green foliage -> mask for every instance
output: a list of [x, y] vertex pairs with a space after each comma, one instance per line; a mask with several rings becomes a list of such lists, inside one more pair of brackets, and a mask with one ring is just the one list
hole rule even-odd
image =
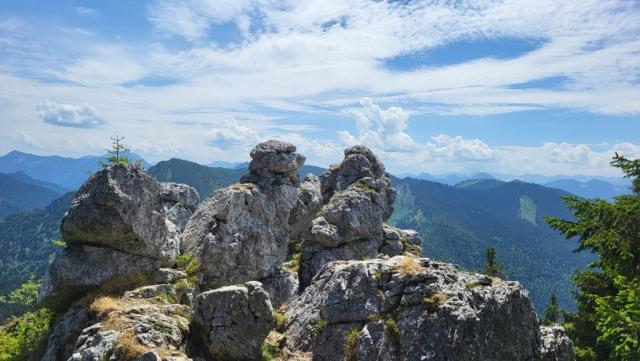
[[360, 330], [356, 327], [354, 327], [349, 330], [345, 336], [344, 341], [344, 348], [345, 354], [344, 361], [356, 361], [356, 356], [355, 354], [358, 343]]
[[275, 320], [275, 329], [279, 332], [284, 332], [285, 329], [287, 324], [288, 320], [287, 316], [282, 312], [278, 310], [273, 310], [272, 312], [274, 320]]
[[592, 200], [582, 199], [572, 196], [563, 199], [574, 214], [575, 220], [549, 218], [545, 219], [552, 227], [560, 231], [568, 239], [578, 239], [578, 251], [588, 251], [598, 255], [598, 260], [592, 264], [592, 270], [576, 273], [573, 279], [578, 289], [575, 296], [578, 304], [577, 312], [564, 314], [565, 326], [576, 347], [577, 360], [600, 360], [628, 361], [640, 359], [640, 264], [640, 160], [630, 160], [616, 154], [611, 164], [621, 169], [626, 177], [632, 179], [632, 194], [617, 196], [612, 203], [597, 198]]
[[[101, 167], [105, 168], [111, 165], [120, 164], [129, 164], [130, 162], [129, 158], [123, 155], [131, 150], [123, 143], [124, 137], [120, 137], [116, 135], [116, 136], [111, 138], [112, 142], [112, 146], [106, 149], [107, 153], [106, 161], [100, 161], [98, 162]], [[141, 163], [137, 163], [138, 165]]]
[[326, 320], [322, 319], [318, 319], [315, 323], [314, 328], [316, 332], [316, 334], [318, 334], [320, 333], [327, 327], [328, 323]]
[[[45, 209], [40, 209], [27, 213], [12, 214], [0, 220], [0, 240], [3, 250], [0, 254], [0, 294], [9, 297], [9, 293], [31, 279], [38, 279], [44, 276], [50, 262], [57, 253], [62, 252], [62, 248], [54, 245], [51, 240], [60, 238], [60, 221], [66, 212], [73, 197], [73, 193], [69, 193], [53, 202]], [[17, 304], [2, 304], [0, 308], [0, 323], [4, 321], [8, 316], [21, 314], [30, 308]]]
[[562, 311], [558, 304], [557, 297], [554, 292], [551, 297], [548, 305], [544, 312], [542, 320], [542, 325], [551, 325], [558, 324], [562, 315]]
[[198, 259], [192, 254], [188, 252], [184, 252], [178, 257], [176, 261], [176, 265], [178, 269], [185, 272], [188, 276], [188, 280], [191, 284], [195, 284], [197, 280], [197, 273], [200, 268], [200, 263]]
[[485, 262], [484, 273], [492, 277], [497, 277], [501, 274], [503, 267], [501, 264], [496, 261], [496, 249], [493, 247], [488, 247], [485, 252]]
[[46, 338], [48, 334], [54, 316], [52, 312], [45, 308], [31, 312], [29, 312], [20, 317], [14, 317], [2, 326], [0, 326], [0, 361], [23, 361], [27, 360]]
[[8, 297], [4, 297], [0, 298], [0, 304], [4, 304], [21, 305], [30, 308], [34, 307], [36, 305], [38, 289], [39, 289], [41, 281], [39, 280], [29, 280], [16, 289], [11, 292]]
[[66, 249], [68, 246], [66, 242], [59, 240], [53, 240], [51, 241], [53, 245], [61, 248]]

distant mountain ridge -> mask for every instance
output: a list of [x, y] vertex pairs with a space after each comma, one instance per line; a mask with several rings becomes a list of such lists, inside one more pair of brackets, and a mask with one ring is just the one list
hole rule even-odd
[[616, 196], [623, 194], [629, 194], [630, 192], [629, 186], [625, 185], [617, 185], [595, 179], [590, 180], [586, 182], [582, 182], [572, 179], [566, 179], [562, 180], [557, 180], [543, 184], [548, 187], [561, 189], [579, 196], [582, 197], [592, 199], [597, 197], [608, 200], [612, 200]]
[[[55, 184], [67, 191], [76, 189], [87, 179], [89, 174], [100, 169], [98, 161], [104, 160], [105, 156], [86, 156], [78, 158], [61, 157], [56, 155], [50, 156], [42, 156], [16, 151], [12, 151], [0, 157], [0, 172], [7, 173], [23, 172], [31, 178]], [[141, 160], [144, 167], [150, 166], [142, 157], [133, 153], [126, 154], [132, 161]]]
[[56, 187], [55, 185], [35, 180], [27, 176], [23, 173], [5, 174], [0, 172], [0, 217], [4, 217], [10, 214], [21, 212], [30, 211], [37, 208], [44, 208], [53, 200], [62, 194], [51, 189]]

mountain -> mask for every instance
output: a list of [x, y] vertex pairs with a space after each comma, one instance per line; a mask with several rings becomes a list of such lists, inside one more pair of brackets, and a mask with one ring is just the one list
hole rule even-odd
[[407, 175], [408, 177], [418, 179], [441, 183], [449, 185], [454, 185], [458, 184], [467, 180], [474, 179], [478, 180], [483, 179], [495, 179], [492, 175], [482, 172], [470, 174], [457, 174], [435, 175], [423, 172], [416, 176]]
[[[34, 179], [52, 183], [68, 191], [77, 189], [87, 178], [90, 173], [94, 172], [100, 168], [98, 161], [104, 160], [105, 156], [87, 156], [79, 158], [71, 158], [56, 156], [41, 156], [17, 151], [13, 151], [3, 156], [0, 156], [0, 172], [5, 173], [9, 173], [22, 172]], [[141, 160], [146, 169], [149, 165], [140, 156], [130, 152], [128, 155], [132, 161]]]
[[26, 179], [24, 174], [17, 177], [11, 174], [6, 174], [0, 173], [0, 217], [23, 211], [30, 211], [36, 208], [41, 208], [47, 206], [51, 201], [60, 196], [60, 194], [52, 190], [39, 185], [37, 181]]
[[[217, 167], [211, 167], [180, 159], [173, 158], [167, 161], [163, 161], [148, 169], [149, 174], [160, 181], [166, 182], [168, 181], [187, 184], [193, 186], [199, 192], [201, 199], [205, 198], [217, 189], [239, 182], [240, 178], [248, 172], [246, 168], [233, 169]], [[325, 168], [308, 165], [304, 165], [299, 171], [302, 180], [306, 174], [312, 173], [316, 175], [321, 175]]]
[[495, 179], [469, 179], [456, 184], [455, 185], [456, 188], [462, 188], [470, 190], [485, 190], [495, 188], [505, 183], [506, 182]]
[[[42, 278], [47, 269], [49, 262], [62, 248], [53, 245], [52, 240], [60, 239], [60, 221], [68, 209], [74, 194], [70, 192], [56, 199], [43, 209], [38, 209], [28, 212], [13, 214], [0, 219], [0, 246], [3, 250], [0, 254], [0, 295], [5, 295], [31, 278]], [[0, 311], [0, 320], [5, 319], [9, 314], [20, 311], [16, 309], [11, 309], [5, 305]]]
[[250, 163], [246, 162], [233, 162], [219, 161], [215, 161], [206, 165], [209, 167], [217, 168], [238, 169], [246, 169]]
[[37, 186], [48, 189], [60, 195], [67, 193], [69, 189], [64, 188], [56, 184], [45, 181], [40, 180], [29, 177], [25, 172], [20, 171], [13, 173], [9, 173], [10, 176], [25, 183]]
[[486, 182], [476, 182], [463, 187], [454, 187], [423, 180], [394, 178], [393, 182], [398, 191], [394, 214], [389, 222], [402, 228], [415, 228], [423, 237], [423, 255], [434, 259], [454, 262], [468, 269], [482, 269], [485, 248], [493, 247], [497, 249], [498, 259], [505, 267], [505, 274], [507, 278], [519, 281], [530, 291], [537, 310], [542, 312], [552, 292], [557, 294], [562, 306], [570, 309], [574, 307], [571, 297], [572, 284], [570, 278], [574, 269], [586, 266], [594, 258], [587, 254], [572, 252], [578, 244], [566, 240], [556, 231], [550, 229], [543, 220], [544, 216], [571, 218], [571, 214], [561, 200], [561, 196], [568, 195], [565, 191], [518, 181], [497, 183], [490, 181], [491, 187], [473, 187]]
[[149, 174], [158, 180], [164, 182], [169, 181], [188, 184], [196, 188], [202, 199], [206, 198], [209, 194], [215, 190], [232, 184], [238, 182], [241, 176], [246, 173], [246, 169], [213, 168], [189, 161], [173, 158], [167, 161], [161, 161], [154, 166], [148, 169]]
[[546, 183], [545, 186], [560, 189], [582, 197], [591, 199], [597, 197], [608, 200], [612, 200], [616, 196], [629, 193], [629, 185], [617, 185], [607, 182], [595, 179], [590, 180], [585, 182], [581, 182], [573, 179], [564, 179], [562, 180], [557, 180]]

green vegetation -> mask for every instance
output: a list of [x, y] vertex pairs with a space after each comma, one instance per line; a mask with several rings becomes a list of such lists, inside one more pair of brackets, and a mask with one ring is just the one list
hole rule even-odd
[[320, 333], [327, 327], [328, 323], [326, 320], [322, 319], [318, 319], [315, 323], [314, 328], [316, 332], [316, 334], [318, 334]]
[[563, 197], [564, 201], [573, 212], [574, 219], [546, 218], [547, 222], [567, 239], [578, 239], [578, 251], [594, 252], [598, 257], [589, 270], [576, 272], [573, 278], [576, 288], [577, 311], [564, 313], [565, 327], [575, 346], [577, 359], [581, 361], [631, 361], [640, 359], [640, 159], [631, 160], [616, 154], [611, 163], [615, 167], [620, 168], [626, 177], [632, 180], [632, 194], [617, 196], [612, 203], [598, 198], [591, 200], [571, 196]]
[[32, 312], [29, 312], [19, 317], [13, 317], [0, 328], [0, 361], [25, 361], [40, 347], [42, 342], [46, 340], [54, 316], [52, 312], [47, 309], [43, 308]]
[[345, 354], [344, 361], [354, 361], [357, 359], [355, 354], [358, 343], [360, 330], [356, 327], [354, 327], [349, 330], [345, 336], [344, 340], [344, 350]]
[[[3, 252], [0, 253], [0, 295], [4, 295], [6, 299], [11, 291], [17, 289], [24, 283], [30, 280], [42, 278], [47, 270], [50, 260], [63, 249], [53, 244], [51, 240], [60, 238], [59, 228], [60, 221], [66, 212], [74, 193], [69, 193], [50, 204], [46, 209], [40, 209], [27, 213], [12, 214], [0, 220], [0, 243], [3, 247]], [[29, 309], [21, 304], [3, 304], [0, 308], [0, 323], [10, 316], [21, 314]]]
[[176, 265], [179, 270], [184, 271], [187, 275], [187, 279], [189, 283], [193, 284], [197, 284], [197, 273], [200, 268], [200, 262], [190, 252], [185, 252], [178, 257], [176, 261]]
[[496, 249], [492, 247], [488, 247], [485, 252], [485, 264], [483, 272], [487, 275], [493, 277], [499, 277], [502, 271], [503, 267], [501, 264], [496, 261]]
[[61, 248], [66, 249], [68, 246], [66, 242], [59, 240], [53, 240], [51, 241], [53, 245]]
[[558, 304], [557, 297], [554, 292], [551, 297], [548, 305], [544, 312], [543, 317], [541, 321], [543, 325], [549, 325], [547, 326], [558, 324], [562, 315], [562, 311]]
[[285, 329], [287, 324], [288, 320], [287, 316], [282, 312], [278, 310], [273, 310], [272, 312], [274, 320], [275, 320], [275, 327], [276, 331], [280, 332], [284, 332]]
[[[123, 155], [131, 150], [123, 143], [124, 137], [120, 137], [116, 135], [116, 136], [111, 138], [112, 142], [112, 146], [106, 149], [107, 153], [106, 161], [98, 161], [99, 165], [104, 168], [105, 168], [111, 165], [120, 164], [129, 164], [130, 162], [129, 158]], [[140, 162], [136, 162], [136, 164], [140, 165]]]
[[45, 207], [56, 198], [60, 197], [60, 193], [44, 187], [35, 180], [29, 178], [25, 175], [19, 176], [15, 174], [6, 174], [0, 173], [0, 217], [4, 217], [13, 214], [32, 211], [35, 209]]

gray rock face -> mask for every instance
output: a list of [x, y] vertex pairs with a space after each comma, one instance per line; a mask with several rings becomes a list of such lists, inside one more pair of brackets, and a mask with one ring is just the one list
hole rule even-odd
[[57, 256], [50, 266], [39, 292], [39, 301], [49, 307], [58, 308], [65, 306], [86, 292], [96, 288], [108, 280], [118, 277], [142, 274], [157, 277], [161, 264], [160, 260], [126, 253], [106, 248], [87, 246], [75, 246], [64, 250], [61, 254]]
[[356, 360], [493, 360], [540, 360], [540, 339], [537, 317], [527, 294], [516, 282], [492, 280], [486, 276], [461, 272], [454, 265], [400, 256], [388, 260], [352, 261], [340, 261], [327, 264], [314, 279], [314, 281], [288, 308], [287, 348], [313, 352], [313, 360], [341, 360], [346, 358]]
[[170, 230], [174, 232], [182, 232], [184, 229], [190, 217], [195, 210], [200, 200], [200, 197], [196, 189], [188, 185], [170, 182], [160, 183], [161, 189], [161, 197], [166, 218], [175, 226], [175, 230]]
[[312, 278], [325, 263], [336, 260], [360, 259], [375, 257], [380, 254], [392, 256], [406, 252], [420, 253], [420, 245], [414, 243], [420, 239], [415, 232], [394, 230], [383, 224], [392, 213], [396, 193], [382, 164], [371, 150], [361, 145], [345, 149], [345, 158], [340, 164], [330, 167], [320, 178], [320, 191], [323, 201], [322, 209], [315, 214], [309, 234], [303, 234], [305, 240], [302, 244], [300, 282], [303, 288], [307, 286]]
[[545, 326], [541, 326], [540, 329], [542, 340], [540, 352], [541, 352], [541, 361], [574, 361], [575, 357], [572, 342], [566, 335], [563, 327], [557, 325], [552, 327]]
[[[256, 183], [241, 183], [216, 191], [200, 205], [190, 219], [182, 236], [182, 251], [190, 252], [200, 260], [204, 285], [209, 288], [263, 279], [276, 272], [286, 259], [290, 233], [289, 223], [292, 210], [298, 203], [298, 188], [294, 184], [297, 179], [297, 172], [295, 176], [287, 171], [300, 165], [304, 158], [294, 153], [295, 147], [279, 142], [269, 142], [258, 145], [252, 152], [251, 173], [243, 178]], [[274, 149], [272, 155], [266, 151]]]
[[312, 174], [308, 174], [298, 189], [297, 201], [291, 213], [289, 221], [291, 228], [291, 239], [297, 241], [310, 237], [311, 225], [313, 219], [322, 206], [322, 198], [320, 182], [318, 177]]
[[85, 244], [106, 247], [132, 254], [161, 260], [165, 264], [171, 264], [179, 253], [177, 241], [168, 236], [162, 202], [160, 185], [142, 169], [134, 165], [117, 164], [96, 172], [79, 190], [61, 224], [61, 233], [64, 240], [70, 245]]
[[273, 324], [272, 309], [268, 294], [264, 290], [259, 282], [252, 281], [241, 285], [228, 286], [205, 292], [197, 296], [194, 301], [194, 321], [198, 326], [203, 344], [207, 347], [209, 355], [214, 359], [227, 360], [258, 360], [260, 356], [260, 348]]
[[284, 304], [287, 304], [297, 295], [299, 287], [298, 277], [297, 273], [286, 271], [288, 270], [280, 270], [280, 271], [260, 281], [270, 298], [271, 304], [275, 309]]
[[286, 180], [295, 185], [299, 184], [298, 170], [304, 163], [305, 157], [296, 152], [296, 147], [292, 144], [276, 140], [270, 140], [259, 144], [251, 151], [250, 155], [252, 159], [249, 166], [250, 173], [242, 178], [240, 183], [260, 183], [261, 180], [277, 178], [275, 179]]

